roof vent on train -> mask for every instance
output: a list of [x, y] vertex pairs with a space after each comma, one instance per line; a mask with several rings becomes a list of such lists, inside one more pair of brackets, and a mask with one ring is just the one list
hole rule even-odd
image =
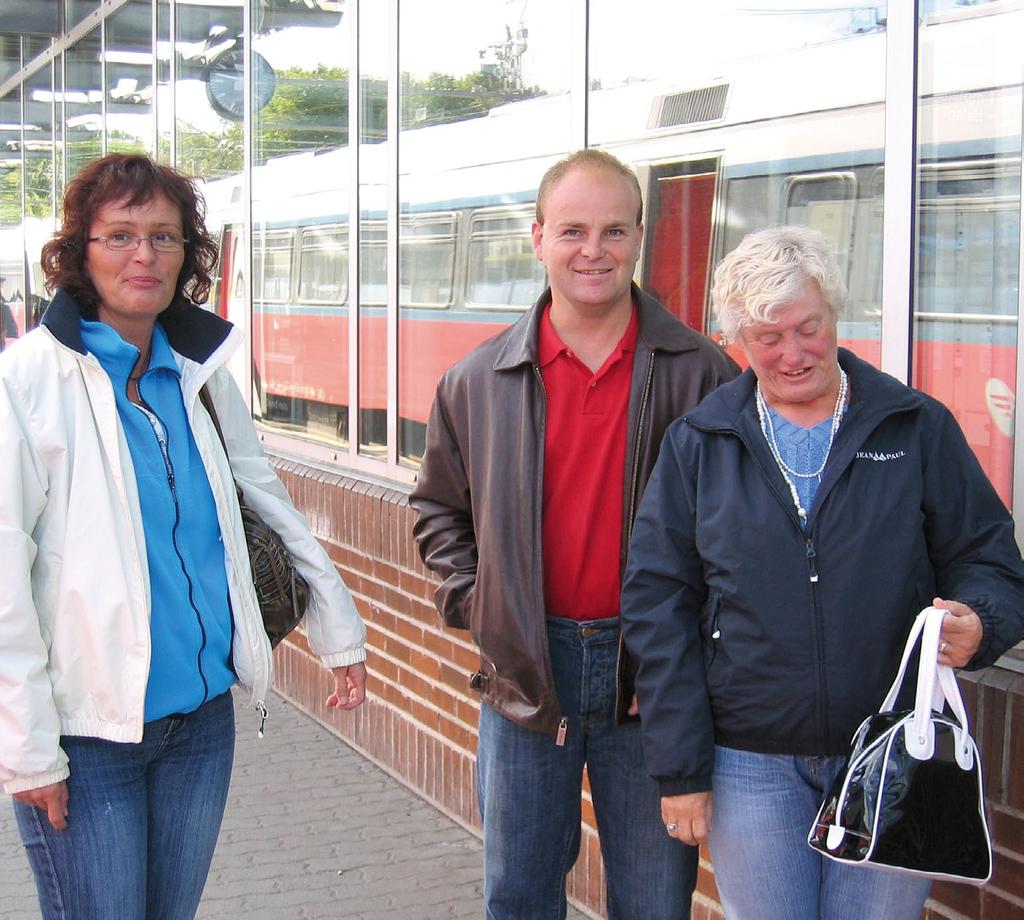
[[649, 129], [661, 128], [713, 121], [724, 117], [729, 84], [718, 84], [671, 94], [655, 98], [648, 125]]

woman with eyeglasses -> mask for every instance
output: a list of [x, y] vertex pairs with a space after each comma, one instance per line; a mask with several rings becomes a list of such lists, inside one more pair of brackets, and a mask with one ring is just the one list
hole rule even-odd
[[[43, 248], [42, 265], [54, 297], [38, 327], [0, 354], [0, 777], [14, 805], [45, 918], [182, 920], [195, 917], [226, 805], [235, 730], [230, 687], [237, 681], [251, 691], [250, 706], [263, 715], [272, 675], [271, 651], [255, 596], [234, 484], [284, 541], [310, 588], [308, 640], [334, 674], [327, 706], [353, 710], [365, 699], [364, 628], [349, 593], [264, 457], [245, 402], [223, 365], [242, 337], [230, 324], [197, 306], [208, 294], [218, 249], [203, 224], [203, 202], [190, 179], [143, 156], [113, 154], [87, 165], [66, 187], [62, 229]], [[204, 384], [213, 399], [230, 452], [230, 464], [198, 395]]]

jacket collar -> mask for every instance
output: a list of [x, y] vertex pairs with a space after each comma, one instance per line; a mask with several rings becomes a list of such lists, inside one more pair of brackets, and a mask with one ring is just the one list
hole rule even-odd
[[[639, 324], [638, 349], [642, 342], [649, 350], [676, 353], [695, 350], [699, 347], [699, 339], [653, 297], [644, 292], [635, 283], [631, 285], [632, 296], [637, 308]], [[551, 292], [549, 288], [544, 291], [533, 308], [510, 328], [493, 365], [495, 371], [514, 369], [524, 364], [537, 364], [539, 352], [539, 324], [544, 308], [551, 302]]]
[[[925, 399], [922, 394], [877, 369], [845, 348], [838, 348], [839, 364], [848, 375], [850, 383], [851, 399], [845, 422], [849, 428], [855, 420], [858, 425], [877, 422], [879, 418], [895, 412], [912, 410], [921, 405]], [[754, 415], [753, 397], [756, 378], [749, 367], [739, 377], [715, 390], [697, 408], [686, 414], [687, 421], [695, 427], [706, 430], [738, 430], [745, 410]]]
[[[233, 328], [232, 324], [201, 307], [191, 306], [184, 309], [165, 310], [158, 318], [174, 351], [202, 365], [225, 342]], [[41, 322], [59, 342], [83, 355], [88, 352], [82, 340], [79, 322], [81, 313], [77, 302], [66, 290], [60, 289], [44, 312]]]

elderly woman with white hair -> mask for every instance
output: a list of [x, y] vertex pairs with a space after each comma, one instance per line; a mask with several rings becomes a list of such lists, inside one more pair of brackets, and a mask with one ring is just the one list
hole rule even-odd
[[1024, 636], [1024, 571], [1010, 515], [989, 483], [950, 412], [940, 403], [881, 372], [837, 345], [837, 322], [847, 294], [826, 237], [803, 227], [778, 227], [751, 234], [716, 269], [712, 300], [724, 335], [738, 343], [750, 365], [743, 375], [718, 389], [668, 429], [633, 529], [621, 616], [624, 641], [638, 668], [636, 683], [648, 769], [660, 783], [665, 830], [687, 844], [710, 843], [721, 900], [728, 920], [917, 920], [929, 891], [927, 878], [827, 861], [805, 843], [819, 805], [841, 766], [853, 732], [884, 698], [915, 615], [929, 604], [946, 609], [938, 661], [954, 667], [983, 668]]

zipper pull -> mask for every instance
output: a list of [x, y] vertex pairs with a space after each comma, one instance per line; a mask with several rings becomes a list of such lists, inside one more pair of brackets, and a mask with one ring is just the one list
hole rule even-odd
[[261, 740], [264, 736], [264, 729], [266, 721], [268, 717], [268, 711], [263, 700], [257, 701], [256, 708], [262, 718], [258, 730], [258, 736]]
[[810, 572], [810, 583], [817, 583], [819, 578], [816, 566], [816, 552], [810, 539], [807, 539], [807, 555]]
[[560, 747], [564, 746], [568, 727], [568, 718], [563, 716], [560, 720], [556, 738], [556, 746]]

